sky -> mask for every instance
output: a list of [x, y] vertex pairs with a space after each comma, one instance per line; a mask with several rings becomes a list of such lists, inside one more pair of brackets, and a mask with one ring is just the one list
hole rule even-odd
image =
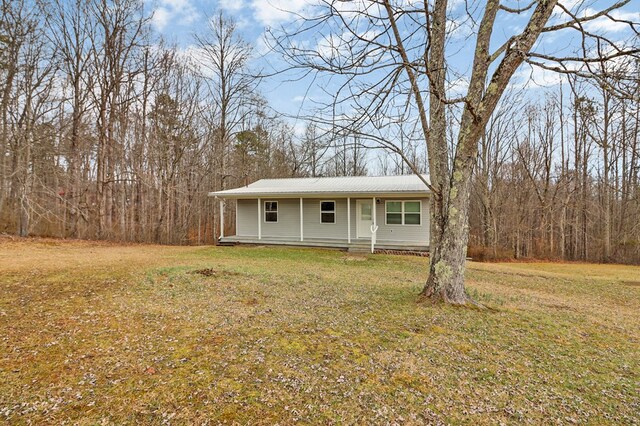
[[[219, 10], [235, 19], [240, 35], [255, 47], [256, 56], [251, 66], [268, 72], [282, 63], [277, 54], [269, 51], [264, 40], [266, 29], [292, 25], [298, 13], [304, 14], [309, 11], [313, 0], [150, 0], [146, 2], [147, 9], [153, 12], [152, 27], [168, 41], [176, 44], [187, 51], [194, 43], [193, 34], [206, 31], [207, 19]], [[293, 82], [290, 75], [284, 74], [267, 79], [260, 85], [260, 90], [274, 110], [289, 115], [294, 115], [310, 107], [314, 101], [328, 96], [324, 91], [330, 83], [320, 80], [305, 79]], [[465, 15], [465, 4], [473, 4], [473, 0], [450, 0], [453, 31], [448, 49], [447, 60], [457, 76], [451, 78], [450, 86], [451, 94], [462, 93], [466, 87], [472, 58], [474, 25], [467, 19], [462, 19]], [[526, 88], [529, 97], [542, 96], [545, 90], [556, 86], [562, 79], [557, 74], [525, 66], [518, 70], [512, 82], [512, 86]], [[556, 34], [548, 34], [541, 38], [536, 47], [536, 51], [555, 54], [573, 52], [579, 41], [567, 31]], [[494, 33], [494, 45], [499, 45], [510, 36], [524, 28], [527, 18], [501, 12], [498, 17]], [[589, 23], [587, 27], [590, 31], [603, 32], [615, 39], [628, 39], [630, 32], [627, 25], [610, 21], [604, 18]], [[614, 1], [590, 0], [563, 0], [563, 4], [579, 14], [585, 14], [611, 5]], [[640, 0], [633, 0], [621, 10], [613, 13], [616, 18], [640, 21]], [[309, 33], [300, 43], [321, 47], [321, 37]], [[530, 1], [504, 0], [505, 4], [514, 7], [527, 5]], [[558, 9], [552, 18], [554, 22], [565, 21], [567, 17]], [[477, 14], [482, 11], [481, 2], [475, 1]], [[402, 0], [408, 2], [417, 0]]]
[[[156, 0], [146, 3], [153, 10], [152, 27], [167, 40], [186, 50], [195, 46], [194, 34], [207, 30], [207, 19], [218, 11], [221, 11], [235, 20], [239, 33], [243, 39], [254, 46], [255, 58], [252, 65], [255, 70], [273, 71], [274, 54], [270, 53], [264, 38], [266, 29], [288, 24], [295, 18], [290, 12], [300, 12], [310, 2], [306, 0]], [[274, 110], [290, 115], [295, 115], [309, 86], [308, 82], [291, 82], [289, 77], [277, 76], [263, 81], [259, 89]]]

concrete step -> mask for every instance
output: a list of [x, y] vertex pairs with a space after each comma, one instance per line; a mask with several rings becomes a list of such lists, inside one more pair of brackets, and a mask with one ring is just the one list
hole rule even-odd
[[370, 254], [371, 252], [370, 246], [350, 246], [347, 250], [348, 253], [359, 254]]

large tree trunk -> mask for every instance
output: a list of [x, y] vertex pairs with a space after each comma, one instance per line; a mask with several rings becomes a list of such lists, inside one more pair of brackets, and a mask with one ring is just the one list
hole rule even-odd
[[500, 4], [498, 0], [488, 0], [479, 27], [470, 83], [456, 144], [450, 173], [442, 174], [448, 167], [448, 143], [440, 133], [441, 128], [445, 130], [443, 106], [440, 97], [444, 95], [443, 74], [441, 70], [444, 63], [444, 26], [447, 1], [443, 0], [435, 3], [432, 37], [432, 56], [429, 65], [432, 73], [431, 80], [430, 113], [431, 129], [427, 143], [431, 176], [436, 178], [434, 199], [432, 211], [432, 235], [430, 273], [420, 297], [455, 304], [465, 304], [472, 302], [464, 287], [465, 260], [469, 233], [469, 209], [471, 178], [478, 154], [478, 145], [488, 121], [514, 73], [524, 60], [523, 52], [529, 52], [550, 16], [557, 1], [539, 2], [529, 22], [520, 39], [511, 46], [507, 46], [502, 60], [486, 85], [488, 71], [491, 63], [490, 43], [495, 20]]
[[467, 183], [458, 190], [458, 195], [449, 202], [449, 217], [443, 216], [441, 206], [437, 206], [437, 201], [433, 202], [432, 211], [434, 211], [432, 226], [433, 234], [431, 242], [432, 251], [431, 252], [429, 276], [420, 297], [452, 304], [468, 304], [471, 300], [465, 289], [464, 282], [465, 261], [469, 234], [468, 230], [469, 184]]

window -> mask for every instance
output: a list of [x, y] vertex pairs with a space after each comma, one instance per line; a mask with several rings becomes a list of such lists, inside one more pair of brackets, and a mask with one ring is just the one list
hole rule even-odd
[[386, 201], [385, 207], [386, 221], [386, 225], [421, 225], [421, 201]]
[[278, 201], [264, 201], [264, 221], [267, 222], [274, 222], [272, 223], [278, 222]]
[[359, 205], [361, 210], [360, 212], [360, 216], [361, 220], [366, 221], [372, 220], [372, 207], [371, 203], [363, 203]]
[[421, 225], [421, 205], [420, 201], [404, 201], [404, 225]]
[[323, 223], [331, 223], [329, 224], [335, 223], [335, 201], [320, 201], [320, 222]]
[[402, 201], [395, 201], [391, 202], [389, 200], [386, 204], [386, 224], [402, 224]]

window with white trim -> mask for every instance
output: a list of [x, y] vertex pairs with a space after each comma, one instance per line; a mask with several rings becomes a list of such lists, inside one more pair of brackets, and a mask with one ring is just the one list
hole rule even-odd
[[320, 201], [320, 222], [322, 223], [331, 224], [335, 223], [336, 219], [336, 208], [335, 201]]
[[278, 201], [264, 201], [264, 221], [267, 222], [274, 223], [278, 222]]
[[394, 201], [386, 200], [385, 207], [386, 225], [421, 225], [421, 201], [400, 201], [402, 200]]

